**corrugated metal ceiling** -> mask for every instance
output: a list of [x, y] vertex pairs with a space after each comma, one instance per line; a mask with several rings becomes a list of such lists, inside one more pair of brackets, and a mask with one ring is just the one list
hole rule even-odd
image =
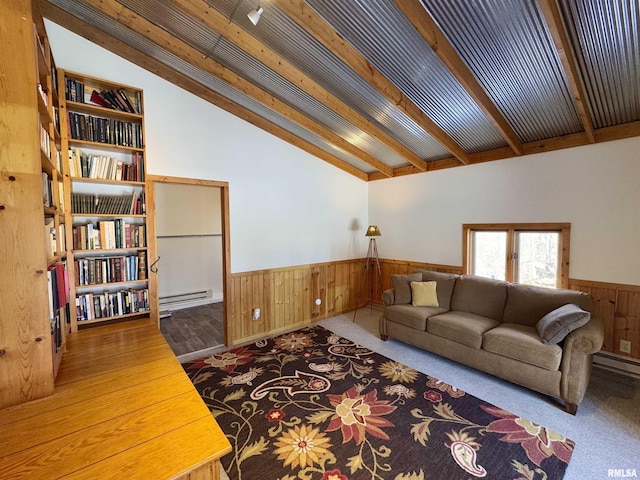
[[589, 105], [596, 127], [601, 128], [640, 120], [640, 3], [636, 0], [562, 0], [560, 3], [581, 69], [587, 92]]
[[174, 69], [253, 112], [267, 119], [297, 136], [306, 140], [310, 143], [334, 155], [338, 158], [367, 173], [372, 173], [375, 169], [352, 155], [337, 148], [321, 138], [269, 109], [238, 91], [212, 75], [199, 69], [161, 48], [151, 41], [123, 26], [114, 20], [87, 6], [70, 0], [50, 0], [54, 4], [59, 6], [82, 20], [89, 21], [96, 27], [151, 57]]
[[[640, 134], [640, 2], [633, 0], [419, 0], [420, 14], [427, 13], [452, 47], [458, 65], [465, 65], [477, 88], [485, 91], [492, 108], [482, 105], [472, 85], [459, 83], [461, 71], [449, 72], [444, 51], [435, 51], [403, 12], [409, 0], [263, 0], [264, 11], [258, 26], [251, 25], [245, 15], [260, 4], [257, 0], [191, 0], [201, 13], [211, 7], [242, 29], [257, 45], [252, 56], [234, 43], [233, 32], [228, 39], [208, 27], [204, 20], [191, 17], [172, 1], [118, 0], [120, 5], [157, 26], [262, 90], [255, 100], [242, 92], [242, 87], [229, 75], [227, 83], [186, 57], [180, 58], [161, 45], [136, 33], [99, 11], [106, 4], [117, 10], [115, 0], [48, 0], [53, 4], [280, 127], [313, 146], [378, 179], [384, 175], [367, 163], [367, 156], [351, 149], [349, 154], [330, 140], [336, 134], [387, 166], [397, 174], [416, 173], [425, 166], [415, 159], [422, 158], [435, 168], [455, 166], [454, 151], [460, 163], [502, 158], [511, 155], [598, 141], [593, 129], [624, 125], [624, 130], [607, 130], [606, 139]], [[356, 73], [344, 55], [332, 51], [307, 31], [305, 22], [326, 22], [340, 41], [345, 40], [451, 138], [454, 144], [417, 117]], [[279, 54], [294, 72], [278, 70], [278, 65], [262, 63], [259, 52], [263, 47]], [[332, 101], [302, 85], [308, 77], [332, 96]], [[555, 22], [547, 23], [558, 7], [562, 20], [560, 27], [568, 36], [559, 35]], [[285, 13], [289, 7], [309, 11], [297, 21]], [[274, 112], [268, 108], [271, 96], [289, 107]], [[578, 74], [566, 70], [567, 58], [560, 55], [567, 50]], [[584, 105], [580, 96], [579, 88], [584, 88]]]
[[522, 141], [529, 142], [578, 132], [582, 129], [557, 52], [537, 3], [530, 0], [494, 0], [490, 4], [463, 0], [422, 0], [423, 4], [496, 105], [508, 120]]
[[334, 112], [302, 90], [230, 42], [211, 31], [173, 5], [165, 5], [158, 9], [156, 0], [120, 0], [121, 3], [153, 23], [164, 28], [178, 38], [184, 41], [270, 93], [345, 139], [350, 140], [357, 139], [358, 147], [377, 158], [384, 159], [386, 164], [396, 167], [408, 164], [406, 159]]
[[507, 145], [479, 108], [410, 23], [392, 2], [383, 0], [355, 0], [348, 2], [341, 0], [308, 0], [307, 3], [338, 31], [341, 36], [354, 46], [433, 120], [468, 152], [477, 152]]

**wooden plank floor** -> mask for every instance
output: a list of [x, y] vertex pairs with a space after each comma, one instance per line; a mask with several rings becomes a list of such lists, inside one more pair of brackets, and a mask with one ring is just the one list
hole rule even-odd
[[84, 330], [70, 336], [53, 395], [36, 401], [0, 410], [0, 479], [53, 479], [62, 478], [85, 479], [119, 478], [142, 479], [213, 479], [219, 476], [219, 458], [231, 450], [230, 445], [154, 323], [149, 318]]
[[170, 317], [160, 318], [160, 329], [176, 356], [182, 355], [225, 344], [224, 343], [224, 332], [223, 301], [184, 309], [173, 310]]

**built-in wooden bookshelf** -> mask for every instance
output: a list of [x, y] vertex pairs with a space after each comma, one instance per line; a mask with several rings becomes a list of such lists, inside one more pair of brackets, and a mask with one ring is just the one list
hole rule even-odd
[[0, 55], [3, 71], [7, 73], [0, 84], [0, 118], [6, 119], [0, 125], [0, 167], [2, 187], [0, 191], [0, 265], [3, 274], [0, 279], [0, 377], [2, 381], [0, 408], [40, 398], [52, 393], [56, 374], [64, 352], [68, 327], [68, 286], [63, 177], [62, 172], [62, 140], [59, 130], [59, 98], [56, 77], [57, 71], [37, 2], [26, 0], [9, 0], [0, 4]]
[[70, 323], [73, 332], [85, 326], [149, 316], [151, 312], [147, 266], [148, 241], [146, 227], [147, 220], [146, 201], [147, 192], [144, 139], [144, 115], [143, 92], [139, 89], [74, 72], [58, 69], [58, 76], [62, 125], [62, 148], [66, 153], [63, 168], [64, 173], [68, 255], [71, 296], [76, 305]]

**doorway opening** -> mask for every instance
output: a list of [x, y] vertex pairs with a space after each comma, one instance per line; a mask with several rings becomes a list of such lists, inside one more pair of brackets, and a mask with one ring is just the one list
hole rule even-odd
[[227, 299], [230, 260], [229, 241], [228, 184], [224, 182], [161, 176], [148, 175], [151, 186], [150, 198], [155, 216], [151, 221], [151, 233], [156, 239], [152, 258], [157, 259], [153, 270], [156, 287], [160, 330], [178, 358], [185, 361], [204, 355], [228, 345], [227, 310], [224, 303]]

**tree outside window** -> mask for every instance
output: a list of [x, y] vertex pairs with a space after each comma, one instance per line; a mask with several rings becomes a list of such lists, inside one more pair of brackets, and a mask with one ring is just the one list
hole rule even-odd
[[570, 223], [555, 224], [463, 224], [464, 240], [464, 259], [463, 266], [465, 273], [529, 285], [557, 288], [566, 288], [568, 284]]

